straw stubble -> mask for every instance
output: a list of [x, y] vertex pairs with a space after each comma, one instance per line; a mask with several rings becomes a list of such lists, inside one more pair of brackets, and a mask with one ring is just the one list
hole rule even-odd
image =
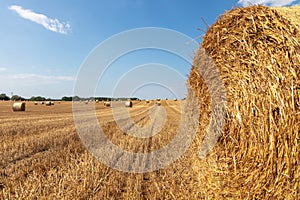
[[206, 173], [198, 173], [202, 184], [201, 188], [206, 195], [218, 198], [279, 198], [296, 199], [300, 194], [300, 189], [299, 145], [300, 141], [299, 126], [299, 99], [297, 95], [299, 91], [299, 70], [300, 65], [299, 52], [300, 48], [299, 43], [300, 39], [299, 30], [294, 24], [274, 9], [262, 6], [252, 6], [245, 8], [237, 8], [223, 14], [216, 23], [211, 26], [204, 37], [200, 48], [195, 58], [188, 82], [196, 93], [199, 101], [200, 125], [197, 141], [201, 144], [206, 133], [212, 111], [211, 100], [206, 83], [199, 74], [203, 63], [203, 48], [218, 69], [226, 90], [226, 118], [221, 137], [209, 156], [196, 162]]

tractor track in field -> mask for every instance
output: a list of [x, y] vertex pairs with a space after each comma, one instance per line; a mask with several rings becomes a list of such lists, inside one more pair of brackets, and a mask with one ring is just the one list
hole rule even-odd
[[[170, 108], [175, 111], [175, 112], [180, 113], [182, 112], [181, 107], [182, 106], [178, 103], [173, 103], [175, 102], [169, 103], [171, 102], [166, 102], [166, 106], [169, 108]], [[178, 108], [179, 106], [179, 110]]]
[[[132, 119], [128, 118], [123, 118], [119, 121], [119, 125], [123, 126], [127, 126], [125, 127], [125, 131], [126, 131], [130, 131], [135, 125], [136, 124], [143, 121], [143, 123], [139, 125], [141, 125], [142, 126], [149, 123], [149, 119], [147, 118], [148, 114], [148, 111], [144, 111], [134, 116], [135, 120], [135, 123], [132, 123]], [[145, 149], [142, 145], [142, 147], [143, 148], [139, 147], [136, 148], [142, 148], [137, 151], [139, 152], [146, 153], [150, 150], [150, 147]], [[114, 164], [112, 165], [116, 166], [121, 157], [124, 156], [124, 153], [123, 153], [116, 159]], [[114, 121], [113, 120], [106, 123], [113, 123], [116, 129], [117, 127], [118, 129], [118, 124]], [[114, 136], [114, 129], [111, 129], [109, 134]], [[155, 126], [155, 122], [153, 122], [151, 128], [152, 131], [153, 129], [152, 127]], [[133, 162], [133, 166], [135, 162], [141, 162], [134, 159]], [[128, 166], [129, 169], [133, 167], [132, 166]], [[153, 138], [149, 138], [150, 142], [152, 139]], [[126, 132], [122, 134], [124, 134], [125, 135], [127, 135]], [[152, 110], [151, 112], [156, 112]], [[116, 139], [112, 137], [111, 139]], [[147, 146], [151, 146], [151, 144]]]
[[[127, 169], [130, 170], [140, 170], [140, 172], [143, 172], [143, 169], [146, 169], [150, 167], [151, 163], [151, 155], [148, 153], [151, 152], [151, 151], [153, 143], [152, 142], [152, 137], [150, 137], [145, 145], [137, 146], [136, 145], [135, 150], [141, 153], [144, 153], [145, 156], [139, 157], [138, 155], [134, 155], [130, 161], [128, 163]], [[122, 176], [122, 178], [120, 181], [120, 187], [119, 192], [117, 195], [118, 198], [123, 198], [124, 193], [128, 192], [128, 190], [132, 184], [133, 184], [131, 179], [127, 179], [126, 176]], [[140, 186], [140, 193], [141, 197], [145, 198], [146, 197], [151, 198], [150, 197], [147, 191], [147, 183], [145, 182], [149, 181], [149, 175], [146, 173], [142, 173], [140, 174], [139, 175], [141, 181], [142, 179]], [[125, 153], [123, 152], [116, 158], [113, 164], [115, 167], [123, 163], [120, 163]], [[135, 115], [134, 118], [136, 118], [136, 122], [139, 122], [145, 119], [145, 114], [149, 112], [147, 111], [148, 112], [143, 112], [139, 115]], [[154, 122], [158, 119], [154, 119], [151, 125], [150, 129], [153, 130], [155, 129], [153, 127], [157, 124]], [[127, 127], [129, 132], [132, 127], [133, 129], [133, 125]], [[159, 110], [155, 109], [153, 109], [152, 112], [156, 112]], [[122, 121], [126, 124], [126, 120]], [[129, 121], [131, 121], [131, 119], [126, 119]]]
[[[137, 175], [136, 178], [140, 185], [139, 186], [140, 199], [151, 199], [152, 197], [151, 191], [149, 191], [149, 187], [155, 183], [157, 177], [151, 173], [156, 173], [154, 172], [147, 172], [143, 173], [143, 169], [152, 169], [152, 156], [149, 152], [153, 151], [155, 145], [153, 142], [153, 137], [149, 137], [147, 140], [147, 143], [141, 146], [136, 146], [134, 150], [144, 154], [144, 156], [140, 157], [135, 155], [129, 163], [128, 169], [131, 170], [135, 169], [140, 171], [140, 174]], [[156, 106], [152, 111], [153, 117], [150, 129], [152, 132], [157, 130], [158, 122], [163, 120], [159, 118], [163, 115], [160, 115], [160, 110], [163, 109], [163, 106]], [[117, 197], [123, 199], [125, 194], [133, 183], [131, 179], [126, 179], [125, 175], [121, 181], [120, 179], [120, 189], [119, 193]], [[122, 157], [124, 156], [124, 152], [118, 156], [113, 164], [114, 166], [118, 166], [119, 162], [122, 161]], [[178, 111], [173, 109], [168, 109], [171, 115], [170, 120], [178, 115]], [[140, 118], [137, 121], [143, 120], [143, 115], [135, 116]], [[129, 126], [128, 132], [133, 127], [134, 126]], [[155, 144], [158, 145], [160, 144]]]

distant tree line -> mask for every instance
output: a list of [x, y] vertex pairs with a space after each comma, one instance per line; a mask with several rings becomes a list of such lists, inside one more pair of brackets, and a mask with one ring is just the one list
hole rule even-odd
[[11, 98], [4, 93], [3, 93], [1, 94], [0, 95], [0, 100], [5, 100], [5, 101], [9, 100], [16, 101], [22, 101], [26, 100], [26, 99], [22, 97], [17, 95], [13, 95]]
[[5, 101], [9, 100], [16, 101], [41, 101], [52, 100], [51, 98], [47, 98], [39, 96], [34, 97], [36, 96], [34, 96], [29, 99], [23, 97], [18, 95], [14, 95], [11, 97], [7, 96], [5, 93], [1, 93], [3, 94], [0, 94], [0, 100], [5, 100]]
[[14, 95], [11, 97], [7, 96], [5, 93], [1, 93], [3, 94], [0, 94], [0, 100], [4, 100], [6, 101], [10, 100], [15, 101], [23, 101], [27, 100], [32, 101], [70, 101], [85, 101], [87, 100], [92, 101], [96, 100], [101, 101], [120, 101], [118, 100], [124, 101], [129, 99], [132, 100], [138, 100], [140, 99], [135, 97], [131, 98], [128, 98], [124, 97], [120, 98], [102, 97], [89, 97], [87, 98], [76, 96], [71, 97], [65, 96], [60, 99], [55, 99], [47, 98], [40, 96], [33, 96], [29, 99], [24, 98], [18, 95]]
[[51, 99], [47, 99], [44, 97], [39, 96], [35, 97], [34, 96], [29, 99], [32, 101], [44, 101], [49, 100]]
[[18, 95], [13, 95], [11, 98], [12, 101], [25, 101], [26, 99]]
[[3, 94], [0, 94], [0, 100], [10, 100], [10, 96], [9, 98], [5, 93], [1, 93]]
[[122, 101], [130, 99], [131, 100], [138, 100], [140, 99], [135, 97], [131, 98], [126, 98], [124, 97], [120, 98], [104, 97], [90, 97], [86, 98], [77, 96], [69, 97], [65, 96], [60, 100], [65, 101], [87, 101], [85, 100], [92, 101], [96, 101], [94, 100], [103, 101], [117, 101], [121, 100]]

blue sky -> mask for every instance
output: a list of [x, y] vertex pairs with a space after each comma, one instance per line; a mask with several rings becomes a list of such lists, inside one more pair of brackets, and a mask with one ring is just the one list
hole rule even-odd
[[[239, 0], [232, 0], [222, 1], [218, 0], [202, 1], [190, 0], [186, 1], [180, 0], [117, 0], [108, 1], [98, 0], [89, 0], [85, 1], [79, 0], [45, 0], [41, 1], [35, 0], [20, 1], [14, 0], [1, 0], [0, 5], [0, 93], [5, 93], [10, 96], [11, 92], [26, 97], [41, 95], [46, 97], [59, 98], [73, 95], [73, 85], [80, 67], [93, 49], [98, 45], [112, 36], [121, 32], [136, 28], [151, 27], [160, 27], [175, 30], [199, 41], [203, 33], [198, 28], [205, 31], [207, 27], [201, 18], [209, 25], [215, 22], [218, 16], [235, 6], [246, 6], [249, 1]], [[190, 69], [189, 63], [169, 53], [158, 51], [143, 50], [118, 59], [102, 78], [96, 91], [95, 96], [113, 96], [112, 91], [116, 84], [127, 71], [141, 65], [151, 63], [160, 63], [174, 69], [184, 77], [180, 79], [176, 76], [169, 78], [170, 84], [178, 89], [175, 96], [169, 89], [158, 84], [138, 86], [138, 90], [130, 94], [143, 98], [171, 98], [176, 97], [181, 98], [186, 94], [185, 87], [185, 82]], [[286, 0], [251, 0], [252, 4], [258, 3], [275, 6], [294, 5], [300, 1]], [[165, 73], [151, 73], [145, 74], [141, 73], [140, 76], [159, 77], [165, 80]], [[122, 82], [122, 89], [126, 91], [126, 85], [131, 83]], [[125, 64], [126, 68], [121, 69]]]

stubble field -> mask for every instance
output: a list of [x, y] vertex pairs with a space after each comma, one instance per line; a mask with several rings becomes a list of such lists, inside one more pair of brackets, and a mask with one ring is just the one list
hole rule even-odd
[[[196, 145], [192, 144], [188, 150], [177, 161], [163, 169], [147, 173], [128, 173], [115, 170], [101, 163], [88, 152], [77, 134], [73, 119], [72, 104], [67, 102], [57, 103], [53, 106], [36, 105], [32, 102], [26, 102], [26, 112], [11, 112], [12, 102], [0, 102], [0, 135], [1, 139], [0, 150], [0, 199], [179, 199], [195, 199], [201, 195], [201, 189], [197, 186], [199, 182], [193, 169], [193, 160], [197, 160]], [[165, 124], [160, 132], [151, 138], [138, 139], [124, 133], [118, 126], [115, 121], [110, 107], [105, 107], [101, 102], [95, 103], [96, 115], [102, 128], [106, 135], [113, 143], [126, 150], [133, 152], [146, 153], [164, 147], [177, 134], [181, 113], [180, 101], [162, 101], [162, 106], [156, 106], [154, 101], [149, 103], [136, 101], [130, 110], [131, 120], [142, 127], [150, 123], [150, 112], [159, 112], [164, 108], [167, 115]], [[162, 115], [154, 113], [154, 121], [160, 122]], [[81, 102], [80, 108], [84, 111], [86, 105]]]

